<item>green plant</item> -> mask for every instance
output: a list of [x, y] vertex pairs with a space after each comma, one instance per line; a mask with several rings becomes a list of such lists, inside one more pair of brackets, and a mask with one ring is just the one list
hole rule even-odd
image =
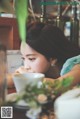
[[[18, 23], [19, 29], [19, 34], [22, 41], [25, 41], [27, 33], [26, 35], [26, 24], [28, 16], [28, 0], [23, 0], [25, 1], [21, 0], [15, 0], [15, 11]], [[22, 8], [22, 6], [23, 6], [23, 7]]]
[[[8, 100], [7, 104], [9, 104], [13, 105], [17, 104], [21, 101], [24, 101], [27, 105], [28, 103], [28, 107], [29, 109], [26, 114], [27, 116], [32, 118], [35, 117], [33, 118], [37, 119], [37, 117], [42, 110], [43, 106], [44, 107], [50, 102], [53, 108], [53, 104], [54, 100], [55, 99], [62, 94], [67, 91], [71, 89], [71, 85], [74, 78], [72, 77], [68, 77], [62, 80], [54, 80], [53, 82], [51, 81], [43, 80], [42, 82], [32, 86], [31, 84], [26, 85], [26, 86], [23, 91], [18, 94], [15, 98], [15, 100]], [[48, 110], [47, 108], [46, 106], [46, 110]]]
[[73, 77], [68, 77], [62, 80], [56, 80], [52, 81], [54, 82], [45, 80], [43, 81], [39, 84], [33, 86], [30, 84], [26, 85], [25, 89], [21, 92], [23, 93], [20, 92], [20, 93], [13, 102], [11, 99], [12, 104], [13, 103], [16, 103], [21, 100], [23, 100], [28, 103], [31, 108], [33, 108], [33, 103], [34, 105], [34, 106], [38, 106], [43, 105], [43, 104], [48, 102], [49, 100], [53, 100], [53, 99], [58, 97], [58, 96], [71, 89], [71, 84], [74, 79]]

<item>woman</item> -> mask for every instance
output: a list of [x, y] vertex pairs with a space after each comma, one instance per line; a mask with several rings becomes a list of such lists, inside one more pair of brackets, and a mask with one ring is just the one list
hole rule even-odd
[[[21, 43], [21, 48], [22, 57], [24, 61], [24, 67], [19, 68], [17, 71], [21, 73], [26, 72], [35, 72], [44, 73], [47, 78], [51, 78], [54, 79], [58, 78], [61, 79], [66, 76], [70, 76], [71, 75], [77, 78], [80, 77], [80, 67], [77, 65], [74, 66], [71, 70], [71, 72], [69, 69], [69, 73], [66, 74], [60, 77], [60, 73], [63, 65], [64, 63], [67, 59], [80, 54], [80, 49], [70, 43], [70, 41], [68, 41], [64, 35], [64, 33], [58, 28], [56, 26], [48, 25], [44, 23], [36, 22], [37, 23], [32, 23], [28, 25], [27, 30], [27, 32], [26, 43]], [[78, 79], [79, 81], [80, 79], [80, 78]]]

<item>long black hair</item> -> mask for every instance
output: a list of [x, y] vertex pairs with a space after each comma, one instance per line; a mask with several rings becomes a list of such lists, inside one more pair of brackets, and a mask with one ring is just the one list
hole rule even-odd
[[27, 32], [26, 43], [34, 49], [45, 56], [47, 59], [52, 58], [57, 58], [58, 61], [64, 63], [66, 60], [67, 59], [69, 58], [77, 55], [80, 54], [80, 48], [71, 43], [65, 36], [63, 32], [64, 31], [61, 31], [58, 27], [44, 23], [38, 22], [34, 22], [36, 23], [32, 23], [27, 26]]

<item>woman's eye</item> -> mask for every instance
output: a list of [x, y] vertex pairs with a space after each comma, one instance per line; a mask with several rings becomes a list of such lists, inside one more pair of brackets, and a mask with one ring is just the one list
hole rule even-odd
[[34, 61], [36, 59], [34, 58], [29, 58], [29, 60]]

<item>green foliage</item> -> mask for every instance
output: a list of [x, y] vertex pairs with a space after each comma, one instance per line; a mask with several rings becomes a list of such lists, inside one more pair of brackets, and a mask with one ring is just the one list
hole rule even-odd
[[15, 0], [15, 9], [16, 15], [18, 22], [19, 30], [19, 34], [22, 41], [25, 41], [27, 33], [25, 32], [27, 32], [26, 29], [26, 25], [28, 14], [28, 0]]
[[[50, 101], [54, 102], [53, 101], [54, 99], [58, 97], [58, 96], [71, 89], [71, 85], [74, 79], [73, 77], [66, 77], [68, 78], [64, 78], [63, 80], [57, 80], [57, 79], [52, 82], [53, 81], [46, 80], [48, 81], [43, 81], [41, 85], [40, 86], [38, 85], [33, 85], [33, 86], [30, 84], [28, 84], [22, 92], [20, 92], [16, 98], [17, 99], [12, 102], [9, 102], [14, 104], [21, 100], [23, 100], [28, 103], [30, 108], [37, 107], [42, 105]], [[40, 98], [39, 100], [39, 96], [43, 96]]]
[[73, 77], [67, 77], [62, 80], [57, 80], [57, 83], [55, 80], [54, 85], [54, 89], [55, 95], [59, 95], [67, 91], [72, 88], [71, 85], [74, 79]]
[[64, 78], [66, 79], [62, 81], [62, 86], [65, 87], [69, 87], [74, 79], [73, 77], [66, 77], [68, 78]]

